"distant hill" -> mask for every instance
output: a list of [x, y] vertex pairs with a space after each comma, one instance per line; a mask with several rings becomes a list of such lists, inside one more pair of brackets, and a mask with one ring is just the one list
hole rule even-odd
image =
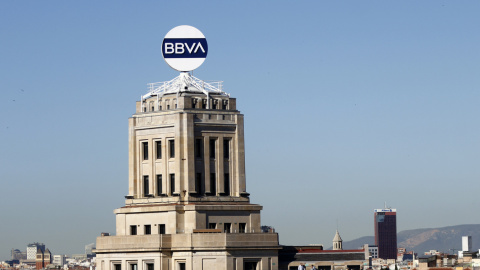
[[[472, 224], [470, 225], [461, 225], [438, 228], [432, 228], [418, 229], [402, 231], [397, 233], [397, 239], [398, 247], [405, 247], [408, 251], [412, 250], [420, 255], [429, 250], [437, 250], [452, 254], [452, 249], [455, 249], [455, 253], [461, 249], [461, 240], [462, 236], [472, 236], [472, 246], [473, 250], [480, 250], [480, 224]], [[366, 236], [350, 241], [343, 241], [343, 249], [356, 249], [366, 244], [374, 244], [374, 236]]]

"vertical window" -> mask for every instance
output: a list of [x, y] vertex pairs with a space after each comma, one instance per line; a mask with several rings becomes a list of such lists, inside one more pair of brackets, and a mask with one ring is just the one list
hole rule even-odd
[[172, 195], [174, 194], [175, 190], [175, 174], [170, 174], [170, 186], [171, 190], [170, 191]]
[[177, 109], [177, 104], [175, 102], [175, 109]]
[[150, 235], [151, 233], [151, 225], [145, 225], [144, 227], [145, 235]]
[[230, 155], [230, 140], [228, 139], [224, 139], [223, 143], [223, 147], [224, 157], [225, 159], [229, 159]]
[[151, 111], [154, 111], [154, 106], [152, 106], [151, 109]]
[[159, 230], [159, 234], [165, 234], [165, 224], [159, 224], [159, 228], [158, 226]]
[[231, 231], [231, 223], [224, 223], [224, 232], [226, 233], [230, 233]]
[[160, 104], [159, 109], [160, 110], [162, 110], [162, 106]]
[[137, 235], [137, 226], [135, 225], [131, 225], [130, 228], [130, 235]]
[[186, 270], [186, 263], [184, 262], [178, 262], [178, 270]]
[[170, 105], [167, 105], [167, 110], [171, 109], [170, 108]]
[[247, 270], [256, 270], [257, 268], [257, 262], [254, 262], [244, 261], [244, 268], [242, 269]]
[[203, 139], [202, 139], [199, 138], [195, 140], [195, 157], [198, 158], [202, 158], [202, 149]]
[[239, 223], [239, 233], [246, 233], [246, 223]]
[[228, 102], [229, 101], [225, 100], [222, 102], [222, 108], [223, 110], [227, 110], [227, 106]]
[[216, 173], [211, 173], [210, 176], [210, 191], [212, 196], [215, 196], [216, 194]]
[[147, 110], [146, 106], [145, 108], [144, 106], [143, 112], [146, 112]]
[[114, 270], [121, 270], [121, 264], [114, 264], [114, 268], [113, 266]]
[[202, 100], [202, 109], [206, 109], [206, 100]]
[[157, 188], [157, 195], [159, 195], [163, 194], [163, 189], [161, 188], [163, 188], [162, 184], [163, 186], [162, 174], [158, 174], [157, 177], [157, 184], [156, 182]]
[[156, 157], [157, 159], [161, 159], [162, 157], [162, 149], [161, 145], [162, 147], [161, 141], [157, 141], [155, 142], [156, 146]]
[[146, 270], [154, 270], [154, 264], [152, 263], [147, 263], [146, 266]]
[[210, 139], [210, 158], [214, 159], [215, 158], [215, 154], [216, 146], [215, 148], [216, 140], [217, 139]]
[[144, 177], [143, 175], [143, 184], [144, 196], [148, 195], [149, 193], [149, 176], [145, 175]]
[[148, 142], [142, 142], [143, 159], [144, 160], [148, 160]]
[[196, 176], [195, 189], [197, 193], [197, 194], [201, 195], [202, 193], [202, 173], [196, 173]]
[[173, 140], [169, 140], [169, 152], [170, 158], [174, 158], [175, 156], [175, 141]]
[[130, 264], [130, 270], [138, 270], [137, 265], [138, 264]]
[[217, 102], [212, 100], [213, 105], [212, 103], [212, 109], [216, 110], [217, 108]]
[[192, 108], [195, 108], [196, 106], [196, 100], [194, 99], [190, 100], [192, 101]]
[[207, 228], [212, 229], [216, 229], [216, 223], [209, 223], [208, 225], [210, 226]]
[[230, 182], [229, 173], [225, 173], [224, 176], [224, 192], [226, 196], [229, 196], [230, 194]]

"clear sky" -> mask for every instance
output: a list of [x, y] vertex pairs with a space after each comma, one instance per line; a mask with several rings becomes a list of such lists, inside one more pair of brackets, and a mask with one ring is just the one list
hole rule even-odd
[[224, 80], [225, 91], [237, 98], [237, 107], [245, 116], [247, 191], [251, 193], [251, 202], [263, 205], [262, 224], [274, 226], [279, 233], [281, 244], [301, 244], [320, 243], [330, 247], [337, 226], [344, 241], [373, 234], [373, 209], [387, 205], [397, 209], [398, 230], [479, 223], [480, 157], [480, 128], [478, 118], [480, 111], [480, 1], [388, 1], [373, 1], [0, 1], [0, 259], [7, 259], [11, 248], [25, 249], [29, 242], [43, 242], [55, 254], [84, 253], [84, 245], [94, 242], [101, 232], [115, 232], [114, 209], [123, 206], [128, 187], [128, 118], [135, 112], [135, 103], [147, 90], [147, 83], [170, 80], [179, 74], [164, 63], [160, 43], [167, 32], [177, 25], [193, 25], [205, 34], [209, 47], [208, 59], [193, 74], [202, 80]]

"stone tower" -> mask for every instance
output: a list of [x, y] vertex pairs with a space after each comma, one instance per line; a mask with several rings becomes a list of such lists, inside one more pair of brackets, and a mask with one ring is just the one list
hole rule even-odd
[[125, 206], [115, 210], [116, 220], [116, 235], [97, 238], [96, 250], [98, 270], [235, 269], [278, 269], [278, 235], [274, 233], [262, 233], [260, 218], [262, 206], [250, 203], [249, 195], [246, 191], [243, 116], [236, 108], [236, 99], [222, 91], [220, 81], [215, 84], [204, 82], [183, 71], [179, 76], [168, 82], [150, 84], [150, 91], [136, 103], [136, 112], [129, 120], [129, 180]]
[[343, 250], [342, 244], [342, 240], [338, 231], [337, 229], [336, 232], [336, 233], [333, 240], [333, 250]]

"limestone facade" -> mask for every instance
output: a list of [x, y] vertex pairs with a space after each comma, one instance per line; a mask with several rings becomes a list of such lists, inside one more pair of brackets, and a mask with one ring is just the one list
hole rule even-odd
[[155, 96], [137, 102], [136, 112], [129, 120], [129, 187], [124, 206], [114, 211], [116, 218], [116, 235], [99, 237], [96, 244], [97, 266], [98, 270], [138, 270], [231, 269], [240, 270], [261, 269], [278, 270], [278, 235], [272, 232], [266, 233], [261, 232], [260, 212], [263, 206], [250, 203], [249, 195], [246, 191], [243, 116], [236, 108], [236, 99], [223, 94], [208, 94], [184, 91], [180, 93]]

